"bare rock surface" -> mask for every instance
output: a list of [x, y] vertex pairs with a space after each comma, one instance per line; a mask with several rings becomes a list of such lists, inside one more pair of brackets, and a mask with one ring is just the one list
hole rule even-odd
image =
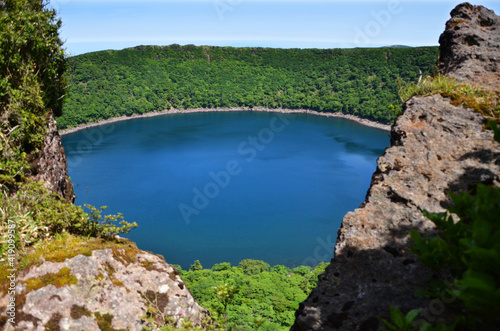
[[[17, 308], [15, 326], [7, 322], [5, 330], [132, 330], [141, 330], [153, 322], [157, 325], [163, 325], [167, 319], [171, 325], [179, 326], [189, 322], [194, 326], [200, 326], [204, 318], [208, 317], [207, 312], [196, 303], [176, 270], [159, 257], [150, 253], [134, 250], [134, 254], [121, 248], [93, 250], [90, 256], [80, 254], [61, 262], [53, 262], [47, 261], [22, 271], [17, 280], [16, 294]], [[10, 298], [0, 291], [0, 307], [6, 307]]]
[[474, 6], [468, 3], [464, 3], [456, 7], [451, 13], [451, 19], [447, 22], [445, 31], [440, 37], [440, 50], [441, 56], [439, 66], [442, 73], [447, 74], [460, 80], [470, 83], [476, 83], [489, 86], [496, 89], [500, 88], [500, 17], [490, 10], [482, 6]]
[[[422, 215], [422, 211], [443, 212], [451, 205], [446, 192], [464, 192], [475, 188], [478, 182], [493, 186], [500, 186], [500, 147], [493, 140], [493, 132], [484, 130], [486, 119], [472, 110], [452, 105], [449, 100], [439, 95], [423, 97], [413, 97], [405, 103], [403, 114], [398, 118], [391, 131], [391, 145], [377, 161], [377, 168], [365, 201], [358, 209], [345, 215], [337, 238], [334, 260], [319, 278], [319, 285], [299, 307], [292, 330], [377, 330], [383, 326], [380, 317], [389, 319], [389, 303], [405, 312], [418, 307], [424, 309], [421, 315], [429, 322], [453, 320], [453, 311], [444, 309], [443, 302], [415, 296], [415, 291], [424, 288], [431, 276], [430, 271], [420, 264], [409, 250], [408, 245], [411, 241], [407, 232], [414, 229], [425, 235], [435, 231], [434, 225]], [[497, 89], [500, 85], [500, 71], [498, 65], [500, 58], [500, 20], [494, 13], [483, 7], [461, 4], [451, 12], [452, 19], [446, 23], [446, 30], [440, 38], [441, 52], [440, 67], [441, 71], [462, 81]]]
[[432, 223], [423, 216], [422, 211], [443, 212], [450, 204], [446, 191], [461, 192], [471, 189], [479, 182], [500, 186], [500, 151], [491, 131], [483, 131], [484, 117], [469, 110], [451, 105], [446, 98], [436, 95], [427, 97], [415, 97], [407, 102], [405, 111], [392, 128], [392, 145], [377, 162], [377, 167], [365, 203], [358, 209], [345, 215], [339, 231], [335, 251], [335, 257], [325, 273], [320, 276], [318, 286], [298, 310], [294, 330], [375, 330], [382, 326], [378, 317], [388, 318], [389, 302], [405, 311], [417, 307], [427, 308], [424, 314], [433, 319], [432, 308], [426, 300], [414, 297], [414, 292], [424, 287], [431, 274], [418, 263], [407, 247], [410, 241], [408, 230], [417, 229], [422, 233], [431, 233], [434, 228]]

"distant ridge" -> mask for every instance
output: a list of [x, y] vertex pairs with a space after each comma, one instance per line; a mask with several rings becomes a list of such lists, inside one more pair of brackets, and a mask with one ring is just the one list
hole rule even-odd
[[390, 45], [386, 46], [381, 47], [383, 48], [410, 48], [413, 46], [401, 45]]

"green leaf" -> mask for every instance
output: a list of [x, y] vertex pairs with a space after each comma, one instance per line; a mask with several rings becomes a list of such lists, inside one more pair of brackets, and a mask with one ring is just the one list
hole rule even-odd
[[414, 229], [410, 231], [410, 236], [415, 245], [417, 245], [421, 240], [421, 234], [415, 229]]
[[403, 313], [397, 308], [394, 308], [390, 305], [389, 304], [391, 320], [395, 323], [395, 325], [401, 328], [404, 327], [405, 323], [405, 317]]
[[488, 223], [486, 220], [478, 219], [474, 221], [473, 230], [473, 238], [477, 243], [479, 245], [485, 245], [488, 239], [491, 235], [492, 229], [492, 224]]
[[432, 296], [432, 293], [427, 290], [421, 289], [415, 291], [415, 296], [419, 297], [424, 296]]
[[393, 324], [388, 321], [384, 319], [381, 319], [384, 324], [385, 324], [388, 329], [388, 330], [397, 331], [399, 328]]
[[427, 322], [425, 322], [420, 325], [419, 331], [430, 331], [434, 330], [432, 326], [432, 325]]
[[478, 290], [487, 291], [495, 291], [496, 283], [494, 278], [492, 275], [478, 271], [468, 270], [465, 274], [463, 279], [459, 281], [460, 285]]
[[493, 130], [494, 134], [494, 140], [499, 143], [500, 143], [500, 128], [498, 128], [497, 124], [493, 121], [489, 121], [488, 123], [489, 127]]
[[406, 319], [406, 322], [408, 325], [412, 323], [413, 321], [418, 315], [422, 310], [421, 308], [419, 309], [414, 309], [408, 312], [405, 319]]

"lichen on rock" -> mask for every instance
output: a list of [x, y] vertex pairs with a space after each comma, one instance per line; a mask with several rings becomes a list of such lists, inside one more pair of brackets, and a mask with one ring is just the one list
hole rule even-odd
[[[208, 312], [197, 304], [174, 268], [157, 255], [139, 250], [132, 242], [124, 240], [116, 243], [104, 242], [104, 248], [92, 250], [90, 254], [78, 254], [61, 262], [54, 262], [50, 259], [61, 260], [59, 256], [41, 254], [36, 262], [21, 271], [17, 279], [16, 296], [16, 322], [15, 329], [11, 324], [7, 324], [7, 330], [43, 330], [57, 326], [60, 330], [94, 330], [111, 329], [140, 330], [144, 327], [169, 324], [176, 326], [189, 322], [196, 327], [202, 325], [204, 319], [209, 319]], [[84, 239], [68, 237], [66, 241], [73, 241], [65, 247], [85, 245]], [[0, 307], [7, 305], [9, 298], [4, 291], [0, 295]]]

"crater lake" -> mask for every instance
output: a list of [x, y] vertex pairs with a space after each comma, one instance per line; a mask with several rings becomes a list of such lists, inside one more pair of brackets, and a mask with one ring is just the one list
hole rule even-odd
[[137, 222], [140, 226], [124, 236], [136, 242], [139, 248], [163, 255], [167, 262], [187, 268], [197, 259], [206, 269], [219, 262], [229, 262], [233, 265], [244, 259], [263, 260], [272, 265], [280, 264], [292, 267], [329, 261], [332, 257], [338, 229], [345, 214], [357, 208], [364, 200], [378, 158], [390, 143], [389, 133], [344, 119], [302, 114], [241, 111], [235, 112], [207, 112], [172, 114], [122, 121], [91, 128], [64, 135], [62, 139], [68, 161], [69, 174], [74, 185], [78, 205], [108, 206], [106, 214], [122, 213], [128, 222]]

